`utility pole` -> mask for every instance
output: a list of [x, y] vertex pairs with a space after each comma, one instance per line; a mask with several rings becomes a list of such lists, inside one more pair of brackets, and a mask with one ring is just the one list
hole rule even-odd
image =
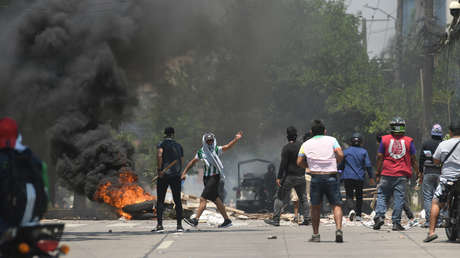
[[362, 19], [362, 32], [361, 32], [363, 39], [363, 46], [365, 50], [366, 55], [367, 53], [367, 20], [364, 16]]
[[431, 45], [429, 31], [432, 31], [433, 21], [433, 0], [423, 0], [424, 16], [424, 30], [425, 34], [424, 36], [425, 40], [424, 49], [423, 74], [423, 131], [422, 135], [426, 138], [429, 136], [428, 134], [432, 121], [432, 99], [433, 89], [432, 85], [433, 81], [434, 57], [430, 50], [429, 46]]
[[397, 14], [395, 26], [396, 34], [396, 53], [395, 60], [396, 58], [395, 73], [395, 82], [397, 86], [402, 87], [401, 78], [402, 55], [403, 35], [403, 0], [397, 0]]

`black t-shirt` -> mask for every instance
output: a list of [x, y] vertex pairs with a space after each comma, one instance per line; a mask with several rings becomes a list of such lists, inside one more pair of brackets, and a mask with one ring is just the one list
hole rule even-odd
[[280, 179], [286, 176], [304, 176], [305, 174], [305, 169], [297, 166], [297, 159], [298, 155], [301, 145], [301, 143], [296, 141], [296, 142], [286, 144], [283, 148], [282, 150], [280, 168], [279, 166], [278, 178]]
[[433, 156], [438, 146], [442, 140], [441, 138], [437, 139], [432, 138], [423, 143], [423, 145], [420, 154], [419, 164], [419, 168], [422, 172], [427, 173], [438, 173], [442, 172], [440, 166], [438, 166], [434, 165], [433, 160]]
[[183, 149], [181, 145], [174, 140], [167, 138], [158, 144], [157, 148], [162, 148], [163, 150], [162, 158], [163, 160], [162, 166], [160, 169], [162, 170], [175, 160], [178, 162], [164, 173], [168, 176], [175, 176], [180, 175], [182, 169], [181, 160], [183, 156]]

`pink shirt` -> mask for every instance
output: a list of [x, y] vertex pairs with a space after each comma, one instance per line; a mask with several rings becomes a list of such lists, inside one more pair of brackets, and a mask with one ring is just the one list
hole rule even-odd
[[317, 135], [312, 138], [304, 143], [301, 147], [298, 155], [302, 157], [306, 157], [307, 161], [309, 167], [312, 172], [337, 172], [337, 163], [334, 151], [341, 148], [335, 137], [321, 135]]

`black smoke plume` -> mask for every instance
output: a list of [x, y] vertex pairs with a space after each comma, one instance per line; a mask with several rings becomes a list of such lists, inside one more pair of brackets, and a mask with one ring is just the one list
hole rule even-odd
[[0, 45], [4, 55], [0, 62], [1, 99], [2, 111], [16, 118], [23, 127], [26, 142], [42, 153], [49, 152], [51, 164], [55, 165], [57, 173], [68, 188], [91, 198], [96, 190], [97, 185], [105, 179], [117, 176], [121, 168], [132, 167], [133, 147], [127, 143], [113, 139], [111, 128], [115, 128], [130, 115], [130, 111], [136, 104], [135, 90], [129, 82], [114, 53], [114, 46], [120, 47], [128, 46], [135, 30], [135, 21], [126, 14], [134, 7], [123, 1], [112, 1], [49, 0], [45, 1], [25, 1], [8, 8], [17, 13], [17, 17], [9, 17], [0, 38]]

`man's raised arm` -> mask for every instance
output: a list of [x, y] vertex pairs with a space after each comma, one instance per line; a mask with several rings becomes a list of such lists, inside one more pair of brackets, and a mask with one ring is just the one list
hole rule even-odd
[[231, 148], [237, 141], [243, 137], [243, 132], [241, 131], [239, 131], [235, 136], [233, 140], [232, 140], [227, 144], [223, 146], [222, 147], [222, 151], [225, 151]]

